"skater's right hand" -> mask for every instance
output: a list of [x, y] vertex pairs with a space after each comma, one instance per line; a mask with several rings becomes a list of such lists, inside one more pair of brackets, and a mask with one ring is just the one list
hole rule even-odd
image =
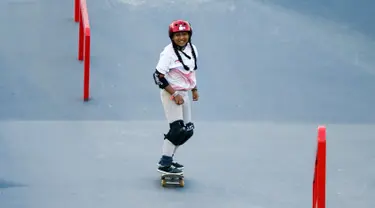
[[174, 96], [174, 100], [177, 105], [180, 105], [184, 103], [183, 97], [182, 96], [178, 94], [179, 95]]

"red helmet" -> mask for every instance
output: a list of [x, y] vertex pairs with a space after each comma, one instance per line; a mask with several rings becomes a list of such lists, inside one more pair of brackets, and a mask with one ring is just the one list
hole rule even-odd
[[191, 38], [192, 34], [192, 28], [189, 22], [188, 22], [184, 20], [174, 20], [169, 26], [169, 37], [172, 38], [173, 33], [180, 32], [188, 32]]

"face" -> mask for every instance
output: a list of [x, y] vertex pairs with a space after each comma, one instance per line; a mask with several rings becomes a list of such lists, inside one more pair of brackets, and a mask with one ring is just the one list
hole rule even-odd
[[187, 32], [178, 32], [173, 35], [172, 39], [176, 45], [180, 46], [182, 47], [186, 45], [189, 40], [189, 33]]

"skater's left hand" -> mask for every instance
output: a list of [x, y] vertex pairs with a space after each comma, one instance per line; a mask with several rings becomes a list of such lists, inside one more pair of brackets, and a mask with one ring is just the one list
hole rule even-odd
[[193, 101], [198, 101], [199, 95], [197, 90], [193, 90], [192, 93]]

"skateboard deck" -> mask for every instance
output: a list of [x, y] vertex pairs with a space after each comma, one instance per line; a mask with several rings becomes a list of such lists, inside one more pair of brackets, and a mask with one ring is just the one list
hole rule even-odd
[[178, 174], [168, 173], [161, 173], [161, 184], [163, 187], [167, 185], [180, 185], [178, 186], [183, 187], [184, 185], [184, 177], [183, 173]]

